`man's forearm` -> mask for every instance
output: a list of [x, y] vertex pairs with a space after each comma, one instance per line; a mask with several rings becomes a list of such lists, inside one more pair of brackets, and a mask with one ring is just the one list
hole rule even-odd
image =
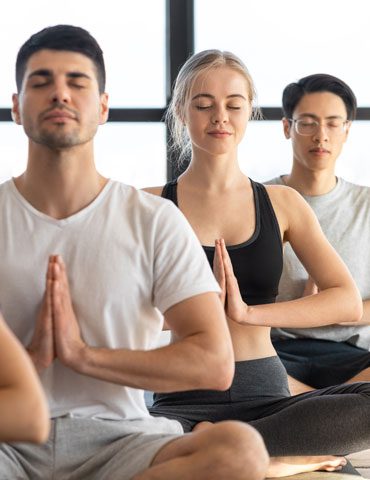
[[71, 366], [76, 372], [109, 382], [141, 389], [164, 392], [198, 389], [213, 389], [222, 390], [228, 388], [231, 382], [233, 374], [233, 354], [229, 351], [211, 351], [204, 346], [199, 346], [196, 341], [182, 341], [158, 349], [146, 351], [119, 349], [95, 348], [87, 346]]

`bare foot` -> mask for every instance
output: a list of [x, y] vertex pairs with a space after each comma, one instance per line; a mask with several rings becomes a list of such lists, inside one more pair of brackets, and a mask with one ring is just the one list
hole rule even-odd
[[268, 469], [267, 478], [276, 478], [288, 476], [300, 473], [316, 471], [321, 470], [330, 472], [340, 470], [347, 462], [344, 457], [332, 456], [291, 456], [287, 457], [272, 457], [270, 460], [270, 464]]

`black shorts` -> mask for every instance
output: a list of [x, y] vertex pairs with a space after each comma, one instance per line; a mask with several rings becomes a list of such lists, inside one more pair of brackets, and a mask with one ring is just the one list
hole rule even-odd
[[304, 339], [273, 339], [273, 344], [289, 375], [305, 384], [315, 388], [322, 388], [343, 383], [349, 380], [366, 368], [370, 367], [370, 352], [345, 342], [338, 342], [316, 339], [306, 338]]

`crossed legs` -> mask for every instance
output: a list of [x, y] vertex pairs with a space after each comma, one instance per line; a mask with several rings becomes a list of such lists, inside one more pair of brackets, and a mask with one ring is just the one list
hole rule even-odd
[[203, 480], [260, 480], [265, 479], [269, 461], [268, 455], [261, 436], [255, 429], [241, 422], [227, 421], [214, 424], [210, 424], [208, 428], [193, 432], [170, 442], [161, 449], [154, 459], [150, 468], [135, 476], [132, 480], [165, 480], [169, 479], [184, 480], [199, 478]]

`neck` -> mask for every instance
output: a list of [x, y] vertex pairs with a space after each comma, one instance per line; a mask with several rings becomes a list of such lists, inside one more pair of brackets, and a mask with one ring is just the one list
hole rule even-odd
[[323, 195], [331, 191], [336, 186], [336, 178], [334, 170], [325, 169], [317, 171], [304, 169], [304, 171], [294, 163], [290, 174], [283, 177], [284, 183], [304, 195], [311, 196], [316, 196]]
[[245, 181], [245, 177], [239, 167], [236, 153], [231, 155], [229, 154], [212, 156], [203, 152], [199, 152], [193, 151], [192, 158], [189, 166], [185, 172], [179, 177], [179, 181], [190, 185], [196, 189], [200, 188], [204, 191], [213, 192], [223, 191], [234, 187], [237, 182]]
[[37, 210], [56, 219], [66, 218], [78, 212], [92, 202], [108, 181], [98, 173], [95, 168], [92, 144], [88, 143], [67, 150], [53, 151], [43, 146], [30, 144], [27, 168], [25, 172], [14, 180], [16, 187], [23, 197]]

